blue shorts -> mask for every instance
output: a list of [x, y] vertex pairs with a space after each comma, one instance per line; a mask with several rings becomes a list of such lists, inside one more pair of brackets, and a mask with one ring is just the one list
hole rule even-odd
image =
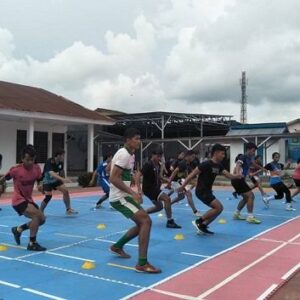
[[104, 192], [104, 193], [108, 194], [110, 191], [109, 180], [105, 179], [106, 178], [101, 178], [98, 182], [98, 184], [102, 189]]

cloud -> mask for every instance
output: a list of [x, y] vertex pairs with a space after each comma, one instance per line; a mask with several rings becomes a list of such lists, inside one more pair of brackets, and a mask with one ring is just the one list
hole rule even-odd
[[[299, 113], [297, 107], [300, 91], [300, 23], [298, 15], [300, 8], [300, 2], [295, 0], [280, 1], [252, 0], [247, 1], [225, 0], [159, 0], [146, 4], [142, 1], [141, 5], [145, 10], [136, 9], [136, 16], [131, 20], [132, 28], [130, 32], [127, 27], [123, 32], [114, 30], [117, 19], [111, 20], [112, 25], [100, 38], [104, 45], [99, 45], [98, 41], [88, 43], [84, 38], [72, 41], [69, 46], [43, 61], [29, 55], [15, 55], [21, 49], [16, 49], [13, 32], [0, 27], [0, 79], [42, 87], [71, 99], [93, 109], [101, 107], [134, 112], [161, 110], [233, 115], [239, 120], [239, 108], [240, 92], [239, 79], [243, 70], [247, 71], [248, 83], [247, 90], [249, 105], [249, 121], [272, 121], [296, 118]], [[279, 109], [283, 103], [288, 104], [284, 107], [285, 114]]]

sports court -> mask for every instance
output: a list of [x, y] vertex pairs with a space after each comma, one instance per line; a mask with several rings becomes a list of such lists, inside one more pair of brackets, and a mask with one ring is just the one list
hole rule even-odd
[[[47, 220], [39, 234], [39, 240], [48, 250], [44, 252], [31, 253], [26, 250], [28, 236], [24, 233], [21, 246], [15, 245], [10, 228], [23, 222], [13, 211], [7, 199], [1, 199], [2, 207], [0, 227], [0, 243], [3, 247], [0, 253], [0, 299], [170, 299], [265, 299], [296, 273], [300, 266], [300, 221], [299, 212], [286, 212], [281, 201], [273, 201], [269, 209], [265, 208], [257, 194], [255, 215], [262, 220], [262, 224], [257, 225], [231, 219], [238, 200], [232, 198], [230, 189], [218, 188], [214, 193], [223, 202], [224, 212], [210, 227], [216, 233], [212, 236], [198, 235], [191, 222], [195, 218], [185, 201], [173, 206], [174, 216], [177, 223], [184, 227], [180, 229], [167, 229], [165, 216], [159, 213], [151, 215], [153, 222], [149, 252], [149, 261], [162, 269], [162, 273], [157, 275], [137, 273], [133, 270], [137, 259], [137, 241], [135, 240], [124, 249], [133, 256], [129, 259], [121, 259], [108, 251], [109, 245], [120, 237], [132, 224], [117, 212], [109, 208], [107, 201], [103, 209], [91, 210], [99, 196], [96, 191], [72, 194], [73, 206], [81, 212], [77, 217], [65, 217], [63, 201], [52, 201], [46, 211]], [[202, 211], [206, 209], [203, 204], [195, 199], [196, 206]], [[150, 200], [144, 199], [144, 207], [150, 206]], [[84, 264], [88, 269], [81, 268]]]

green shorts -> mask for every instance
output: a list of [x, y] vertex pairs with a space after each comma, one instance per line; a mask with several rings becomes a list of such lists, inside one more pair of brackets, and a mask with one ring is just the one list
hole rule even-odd
[[123, 214], [126, 218], [130, 218], [138, 211], [143, 209], [140, 204], [136, 202], [133, 198], [129, 197], [125, 197], [118, 201], [116, 201], [110, 202], [110, 205], [115, 209]]

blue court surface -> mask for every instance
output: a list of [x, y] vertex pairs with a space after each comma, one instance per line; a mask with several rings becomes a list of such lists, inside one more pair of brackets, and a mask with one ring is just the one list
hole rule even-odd
[[[11, 232], [11, 227], [24, 223], [26, 219], [22, 217], [18, 217], [10, 206], [2, 206], [3, 210], [0, 213], [0, 244], [8, 247], [0, 252], [0, 299], [109, 299], [119, 299], [124, 298], [175, 274], [201, 261], [206, 260], [215, 255], [252, 237], [292, 218], [299, 214], [299, 204], [295, 203], [296, 212], [286, 212], [281, 200], [273, 201], [269, 209], [265, 209], [260, 197], [256, 193], [255, 212], [256, 217], [262, 220], [262, 224], [258, 225], [249, 224], [243, 221], [232, 221], [232, 216], [237, 204], [237, 200], [232, 198], [230, 191], [216, 191], [215, 195], [223, 202], [224, 212], [209, 228], [215, 232], [215, 236], [208, 236], [198, 235], [190, 222], [195, 218], [185, 200], [173, 206], [173, 213], [175, 221], [184, 227], [180, 229], [169, 229], [165, 228], [166, 218], [158, 213], [151, 215], [153, 222], [148, 259], [152, 264], [162, 269], [162, 274], [156, 275], [137, 273], [132, 269], [137, 261], [137, 242], [136, 238], [124, 249], [132, 255], [132, 259], [122, 259], [111, 254], [108, 249], [112, 242], [117, 240], [133, 224], [119, 213], [109, 208], [109, 202], [104, 202], [104, 208], [96, 210], [91, 209], [100, 196], [87, 196], [73, 197], [73, 207], [81, 213], [75, 217], [68, 217], [64, 215], [64, 206], [62, 201], [51, 201], [46, 210], [47, 219], [38, 236], [38, 242], [49, 250], [41, 253], [30, 252], [26, 250], [28, 239], [28, 231], [23, 234], [21, 247], [15, 245]], [[195, 203], [202, 213], [208, 208], [194, 196]], [[82, 265], [90, 261], [95, 264], [95, 269], [83, 269]], [[182, 234], [184, 239], [178, 240], [174, 239], [176, 234]], [[150, 206], [151, 202], [145, 198], [143, 207]], [[220, 219], [224, 219], [225, 224], [219, 223]]]

